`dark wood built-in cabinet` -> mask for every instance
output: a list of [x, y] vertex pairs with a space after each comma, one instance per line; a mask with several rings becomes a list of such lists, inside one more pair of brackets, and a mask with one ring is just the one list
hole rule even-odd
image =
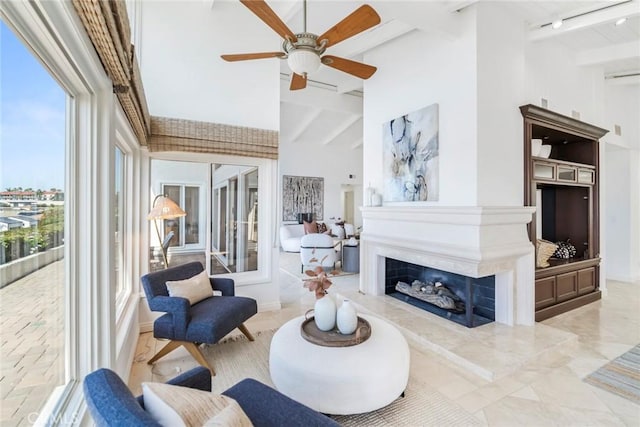
[[[570, 240], [576, 249], [576, 255], [568, 260], [550, 259], [550, 267], [535, 269], [535, 319], [540, 321], [600, 299], [599, 280], [600, 253], [599, 246], [599, 140], [608, 131], [581, 121], [532, 105], [520, 106], [524, 121], [524, 205], [538, 207], [528, 228], [529, 236], [534, 246], [539, 238], [553, 242]], [[543, 144], [552, 146], [549, 158], [532, 156], [532, 139], [541, 139]]]

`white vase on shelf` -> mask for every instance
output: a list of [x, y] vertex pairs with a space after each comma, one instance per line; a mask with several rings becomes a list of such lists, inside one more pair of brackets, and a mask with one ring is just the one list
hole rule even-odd
[[357, 317], [357, 313], [355, 309], [349, 300], [344, 300], [337, 312], [337, 317], [336, 321], [339, 332], [344, 335], [348, 335], [354, 333], [356, 330], [358, 321]]
[[327, 294], [321, 298], [317, 299], [314, 308], [314, 321], [319, 330], [324, 331], [332, 330], [336, 324], [336, 304], [332, 297]]

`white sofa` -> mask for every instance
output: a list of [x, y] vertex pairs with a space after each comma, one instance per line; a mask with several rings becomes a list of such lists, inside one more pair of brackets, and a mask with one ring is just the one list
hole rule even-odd
[[300, 242], [302, 237], [305, 233], [303, 224], [283, 224], [280, 228], [280, 241], [282, 249], [287, 252], [300, 252]]

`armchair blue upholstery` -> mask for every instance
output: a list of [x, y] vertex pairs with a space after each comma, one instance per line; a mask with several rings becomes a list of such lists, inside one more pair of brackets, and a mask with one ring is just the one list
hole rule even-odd
[[[273, 427], [287, 425], [334, 427], [340, 426], [329, 418], [283, 395], [277, 391], [253, 379], [245, 379], [222, 393], [237, 401], [255, 427]], [[143, 397], [139, 396], [137, 400], [116, 373], [108, 369], [99, 369], [85, 377], [83, 384], [84, 393], [89, 411], [97, 426], [151, 426], [155, 427], [160, 425], [145, 411]], [[211, 392], [211, 375], [205, 367], [197, 367], [175, 378], [167, 383]]]
[[151, 364], [180, 346], [184, 346], [197, 361], [211, 371], [211, 375], [215, 375], [215, 371], [209, 364], [200, 350], [199, 345], [203, 343], [214, 344], [237, 327], [251, 341], [255, 340], [243, 323], [257, 313], [257, 302], [251, 298], [235, 296], [234, 281], [228, 278], [210, 278], [212, 289], [221, 291], [222, 295], [205, 299], [191, 306], [186, 298], [170, 297], [165, 282], [188, 279], [204, 271], [200, 262], [192, 262], [144, 275], [141, 279], [150, 309], [166, 313], [154, 321], [154, 337], [172, 340], [147, 362]]

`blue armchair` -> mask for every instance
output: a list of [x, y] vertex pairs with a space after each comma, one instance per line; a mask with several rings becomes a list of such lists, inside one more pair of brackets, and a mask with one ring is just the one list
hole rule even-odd
[[[221, 393], [236, 400], [255, 427], [299, 426], [340, 427], [333, 420], [289, 398], [275, 390], [253, 379], [245, 379]], [[89, 411], [97, 426], [160, 426], [145, 410], [143, 397], [139, 396], [137, 400], [116, 373], [108, 369], [99, 369], [85, 377], [83, 384], [84, 393]], [[197, 367], [178, 376], [167, 383], [211, 392], [211, 375], [205, 367]]]
[[196, 361], [210, 370], [212, 376], [216, 373], [206, 360], [199, 347], [201, 343], [214, 344], [237, 327], [251, 341], [255, 340], [243, 323], [257, 313], [257, 302], [251, 298], [235, 296], [234, 281], [228, 278], [210, 278], [212, 289], [222, 291], [222, 296], [210, 297], [191, 306], [188, 299], [179, 297], [170, 297], [165, 282], [188, 279], [204, 271], [201, 262], [192, 262], [144, 275], [141, 279], [150, 309], [166, 313], [154, 321], [154, 337], [172, 340], [149, 360], [147, 364], [152, 364], [175, 349], [184, 346]]

